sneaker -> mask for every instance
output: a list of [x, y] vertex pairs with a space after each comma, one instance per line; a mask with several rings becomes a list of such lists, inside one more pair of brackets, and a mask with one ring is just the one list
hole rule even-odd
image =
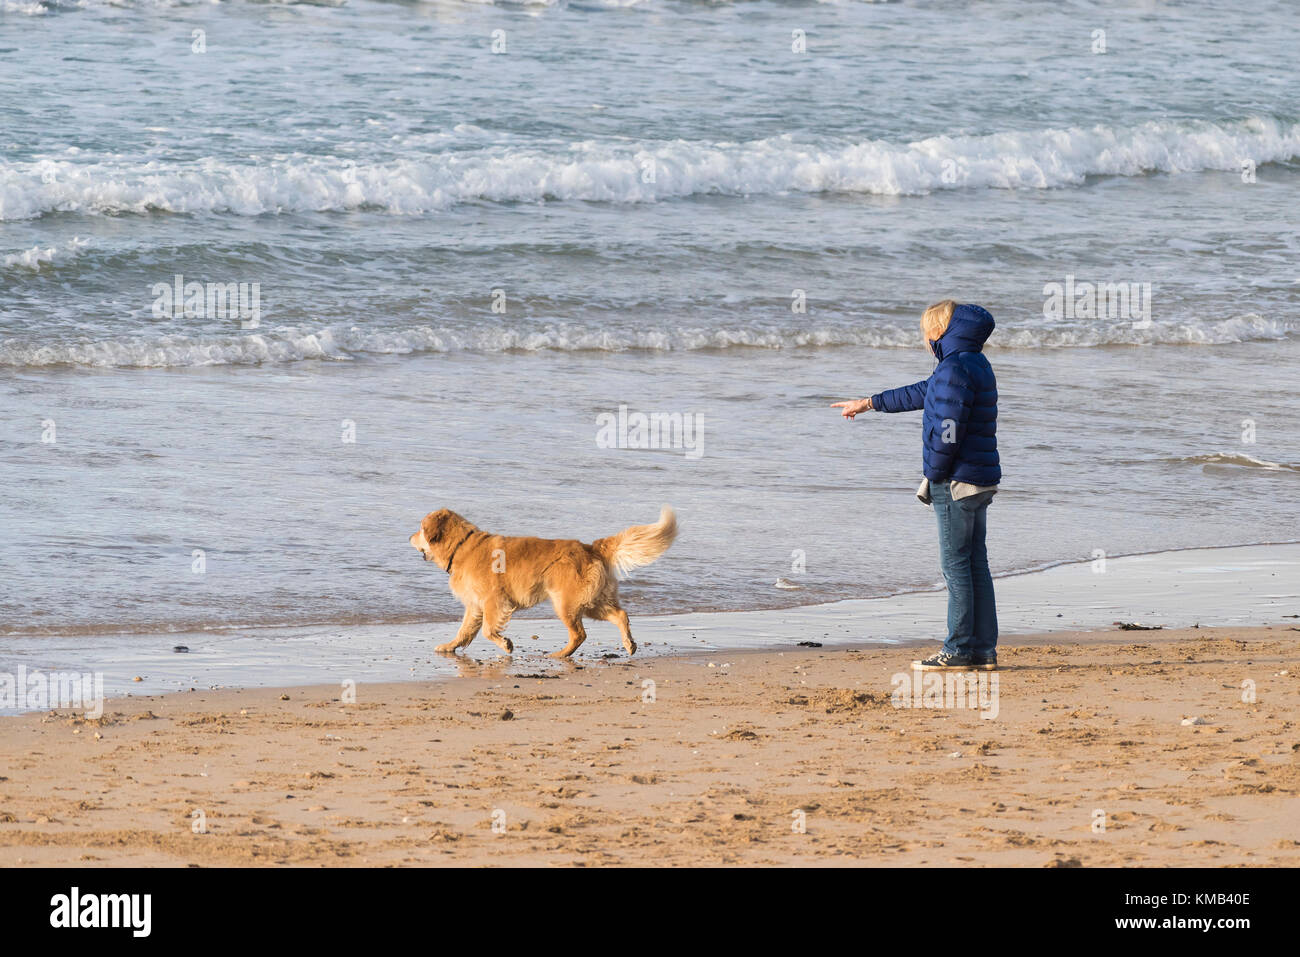
[[989, 671], [996, 671], [998, 667], [996, 653], [985, 656], [972, 656], [970, 663], [971, 669]]
[[971, 660], [968, 656], [948, 654], [941, 651], [931, 656], [921, 660], [912, 661], [912, 669], [920, 671], [941, 670], [969, 670], [971, 666]]

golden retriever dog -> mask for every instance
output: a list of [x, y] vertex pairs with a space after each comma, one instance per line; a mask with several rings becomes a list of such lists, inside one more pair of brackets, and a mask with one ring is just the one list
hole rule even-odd
[[570, 634], [566, 646], [550, 657], [567, 658], [587, 639], [582, 618], [609, 620], [619, 627], [623, 645], [630, 656], [636, 652], [626, 612], [618, 605], [617, 578], [629, 570], [652, 563], [670, 547], [677, 533], [676, 517], [670, 506], [664, 506], [657, 524], [632, 526], [614, 535], [587, 544], [577, 541], [504, 536], [487, 533], [448, 508], [427, 514], [408, 542], [449, 574], [449, 588], [466, 608], [456, 639], [435, 648], [440, 652], [453, 652], [470, 644], [480, 631], [509, 654], [514, 644], [502, 632], [515, 610], [534, 606], [546, 597]]

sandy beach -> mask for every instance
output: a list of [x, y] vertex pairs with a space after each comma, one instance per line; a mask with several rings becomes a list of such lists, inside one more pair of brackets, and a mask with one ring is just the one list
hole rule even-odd
[[1300, 498], [1300, 391], [1285, 385], [1300, 364], [1300, 22], [1293, 3], [984, 3], [640, 0], [0, 0], [5, 98], [0, 114], [0, 869], [10, 933], [193, 942], [197, 901], [206, 943], [308, 946], [426, 931], [435, 897], [421, 868], [443, 868], [461, 891], [507, 867], [633, 869], [642, 901], [650, 880], [741, 925], [759, 900], [835, 917], [852, 894], [866, 903], [868, 943], [1005, 928], [1048, 946], [1100, 934], [1278, 930], [1292, 923], [1281, 884], [1300, 863], [1300, 531], [1285, 505]]
[[1001, 670], [970, 697], [930, 708], [902, 681], [915, 649], [810, 647], [581, 662], [558, 672], [484, 651], [460, 664], [461, 676], [432, 682], [358, 685], [352, 695], [336, 686], [212, 691], [111, 699], [99, 720], [63, 711], [0, 718], [0, 865], [555, 865], [1155, 866], [1300, 865], [1298, 711], [1300, 627], [1286, 619], [1270, 627], [1069, 633], [1011, 638], [1001, 649]]

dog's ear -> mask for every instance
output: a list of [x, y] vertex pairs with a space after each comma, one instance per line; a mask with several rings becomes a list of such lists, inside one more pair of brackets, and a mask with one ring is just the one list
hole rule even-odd
[[447, 520], [450, 514], [446, 508], [427, 514], [422, 523], [422, 530], [427, 541], [431, 544], [438, 542], [442, 537], [447, 526]]

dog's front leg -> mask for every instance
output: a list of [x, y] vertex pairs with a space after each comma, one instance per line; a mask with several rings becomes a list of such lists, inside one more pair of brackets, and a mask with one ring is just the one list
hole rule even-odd
[[483, 621], [483, 612], [479, 609], [467, 608], [456, 638], [450, 642], [437, 646], [435, 650], [441, 653], [451, 653], [470, 644], [481, 628]]

